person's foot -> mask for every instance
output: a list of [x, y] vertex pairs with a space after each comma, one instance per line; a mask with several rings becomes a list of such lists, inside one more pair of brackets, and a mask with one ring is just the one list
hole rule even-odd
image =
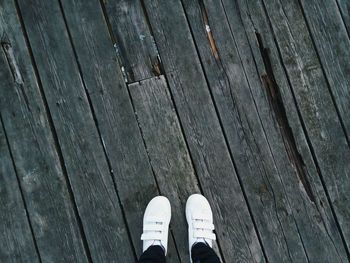
[[199, 194], [192, 194], [188, 199], [186, 205], [186, 217], [188, 224], [189, 249], [191, 256], [191, 250], [193, 245], [200, 242], [206, 243], [208, 246], [212, 247], [212, 241], [217, 238], [213, 232], [214, 228], [212, 211], [209, 203], [207, 199], [203, 196]]
[[169, 225], [171, 217], [171, 208], [169, 200], [163, 196], [157, 196], [152, 199], [147, 206], [144, 214], [143, 223], [143, 233], [141, 236], [141, 240], [143, 240], [143, 251], [147, 250], [150, 246], [155, 245], [159, 245], [164, 249], [165, 253], [167, 252], [168, 234]]

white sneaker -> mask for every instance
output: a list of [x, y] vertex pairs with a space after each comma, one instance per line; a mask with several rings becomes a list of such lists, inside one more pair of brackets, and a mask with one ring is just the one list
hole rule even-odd
[[188, 199], [186, 205], [186, 217], [188, 224], [189, 249], [191, 256], [191, 250], [193, 245], [199, 242], [205, 243], [212, 248], [212, 241], [217, 239], [213, 232], [214, 228], [212, 211], [209, 203], [207, 199], [203, 196], [199, 194], [192, 194]]
[[166, 255], [167, 251], [168, 237], [168, 233], [169, 225], [171, 217], [171, 208], [169, 200], [163, 196], [157, 196], [152, 199], [147, 206], [144, 214], [143, 223], [143, 233], [141, 236], [141, 240], [143, 240], [143, 252], [153, 245], [158, 245], [162, 246]]

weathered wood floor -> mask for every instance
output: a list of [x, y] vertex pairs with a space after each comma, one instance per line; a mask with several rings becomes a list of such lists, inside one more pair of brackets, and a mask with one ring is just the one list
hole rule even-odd
[[168, 262], [189, 262], [184, 205], [189, 194], [201, 192], [208, 198], [214, 211], [218, 245], [216, 249], [225, 262], [349, 262], [350, 258], [350, 6], [349, 0], [103, 0], [0, 0], [0, 262], [134, 262], [141, 252], [142, 217], [145, 206], [152, 197], [161, 193], [170, 199], [173, 212], [169, 245]]

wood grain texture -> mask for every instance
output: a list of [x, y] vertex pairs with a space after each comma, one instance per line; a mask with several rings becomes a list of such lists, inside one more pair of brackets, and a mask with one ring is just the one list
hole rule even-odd
[[[350, 168], [350, 151], [348, 143], [340, 122], [332, 99], [327, 88], [327, 83], [315, 50], [312, 45], [312, 40], [307, 29], [306, 23], [299, 5], [294, 1], [289, 2], [285, 1], [265, 1], [266, 9], [269, 10], [273, 7], [277, 7], [280, 12], [270, 12], [269, 16], [289, 79], [313, 150], [316, 156], [319, 168], [324, 181], [337, 217], [348, 246], [349, 247], [349, 228], [347, 225], [350, 221], [350, 211], [348, 208], [348, 196]], [[293, 23], [287, 22], [293, 20]]]
[[[311, 34], [312, 39], [317, 51], [321, 64], [330, 87], [331, 92], [344, 125], [349, 147], [350, 135], [350, 120], [348, 116], [350, 105], [350, 36], [343, 21], [341, 13], [337, 5], [336, 1], [307, 1], [301, 0], [303, 15]], [[291, 9], [291, 12], [297, 9], [296, 5], [287, 4], [282, 1], [282, 4], [286, 10]], [[347, 14], [349, 17], [349, 9]]]
[[177, 1], [145, 1], [145, 5], [159, 50], [170, 89], [176, 106], [197, 174], [202, 183], [203, 192], [208, 198], [213, 207], [214, 212], [217, 216], [217, 232], [224, 257], [227, 261], [250, 262], [264, 262], [264, 257], [252, 222], [247, 207], [222, 131], [200, 64], [181, 3]]
[[[237, 169], [243, 183], [254, 218], [263, 241], [263, 245], [269, 260], [274, 261], [303, 261], [320, 258], [326, 262], [337, 259], [339, 262], [347, 257], [343, 249], [343, 256], [338, 256], [338, 248], [327, 234], [324, 225], [320, 220], [321, 215], [314, 203], [313, 187], [310, 189], [309, 179], [298, 153], [287, 123], [281, 109], [273, 109], [258, 75], [250, 49], [245, 47], [249, 45], [243, 31], [235, 35], [227, 21], [223, 20], [226, 11], [218, 1], [207, 0], [202, 3], [195, 1], [184, 1], [185, 10], [188, 18], [208, 81], [214, 97]], [[231, 7], [229, 13], [231, 19], [235, 20], [234, 27], [235, 33], [240, 32], [237, 28], [240, 22], [237, 18], [238, 13]], [[339, 233], [335, 232], [338, 244], [343, 245]], [[329, 224], [335, 224], [334, 220], [325, 217]], [[321, 180], [314, 183], [322, 188]], [[321, 190], [319, 195], [325, 198], [325, 193]], [[238, 45], [243, 52], [238, 53]], [[333, 214], [328, 209], [328, 216]], [[269, 222], [268, 227], [265, 222]]]
[[340, 10], [342, 18], [343, 21], [347, 30], [348, 35], [350, 36], [350, 1], [348, 0], [337, 0], [338, 6]]
[[[142, 243], [140, 239], [144, 210], [150, 200], [159, 193], [157, 187], [134, 113], [126, 85], [123, 78], [122, 73], [117, 62], [116, 57], [99, 1], [67, 1], [63, 0], [62, 4], [67, 23], [79, 64], [84, 84], [92, 107], [99, 131], [117, 187], [120, 199], [130, 231], [134, 247], [138, 256], [142, 251]], [[169, 240], [168, 258], [169, 262], [178, 262], [176, 249], [173, 240]]]
[[[264, 11], [264, 5], [258, 2], [253, 3], [246, 1], [239, 1], [238, 5], [234, 5], [229, 1], [225, 1], [225, 10], [239, 10], [239, 19], [232, 19], [233, 15], [228, 15], [232, 30], [237, 32], [237, 23], [241, 20], [244, 25], [244, 30], [241, 31], [248, 37], [249, 42], [248, 51], [251, 50], [254, 55], [254, 62], [261, 76], [266, 75], [266, 71], [258, 42], [257, 36], [268, 51], [268, 56], [271, 61], [274, 76], [282, 98], [289, 124], [293, 133], [298, 151], [301, 156], [313, 191], [316, 195], [316, 208], [322, 216], [322, 222], [333, 244], [335, 236], [338, 244], [333, 246], [340, 250], [340, 258], [344, 258], [344, 250], [339, 240], [339, 236], [337, 228], [337, 220], [332, 219], [332, 206], [330, 206], [324, 193], [325, 189], [328, 196], [329, 188], [324, 189], [320, 183], [320, 179], [324, 184], [324, 175], [328, 176], [328, 170], [326, 173], [319, 165], [319, 161], [315, 157], [314, 149], [309, 140], [309, 129], [310, 125], [323, 122], [327, 123], [327, 118], [323, 116], [319, 120], [319, 113], [316, 118], [304, 118], [310, 115], [310, 110], [314, 104], [314, 99], [309, 96], [322, 84], [322, 77], [318, 77], [318, 82], [309, 82], [309, 86], [294, 83], [298, 80], [303, 81], [303, 75], [294, 74], [293, 76], [286, 74], [286, 69], [292, 72], [291, 60], [280, 60], [280, 51], [274, 40], [274, 34], [270, 28], [270, 23]], [[326, 109], [322, 110], [327, 117], [327, 112], [333, 116], [337, 132], [341, 132], [340, 122], [337, 119], [336, 112], [330, 101], [329, 93], [325, 90], [322, 94], [331, 105]], [[290, 54], [291, 47], [285, 44], [291, 41], [285, 40], [282, 35], [277, 39], [285, 42], [279, 42], [286, 54]], [[299, 93], [298, 97], [305, 101], [304, 108], [302, 109], [299, 104], [295, 105], [295, 93]], [[287, 19], [281, 19], [276, 25], [286, 24]], [[244, 55], [244, 45], [240, 45], [240, 49]], [[295, 35], [300, 35], [303, 30], [299, 29]], [[326, 153], [331, 154], [323, 148], [323, 152], [320, 157]], [[299, 39], [298, 43], [305, 43], [304, 39]], [[274, 4], [273, 10], [281, 6]], [[296, 49], [306, 51], [306, 47]], [[300, 56], [297, 61], [301, 61], [304, 56]], [[313, 96], [320, 98], [319, 92]], [[278, 33], [285, 32], [289, 31], [285, 29]], [[309, 122], [306, 128], [304, 122]], [[315, 131], [319, 132], [323, 129], [316, 129]], [[296, 25], [295, 21], [289, 24]], [[300, 67], [294, 67], [294, 69], [300, 69]], [[322, 88], [326, 89], [324, 83]], [[282, 14], [280, 11], [275, 14]], [[306, 55], [304, 63], [306, 62], [307, 56]], [[331, 143], [330, 139], [327, 143]]]
[[172, 218], [171, 229], [173, 233], [177, 247], [181, 257], [181, 262], [190, 262], [188, 247], [187, 223], [185, 217], [185, 209], [187, 198], [192, 194], [201, 192], [198, 183], [186, 144], [168, 89], [164, 76], [160, 76], [129, 85], [130, 91], [137, 116], [140, 125], [147, 149], [152, 167], [154, 171], [161, 194], [168, 197], [172, 206]]
[[312, 0], [218, 0], [141, 0], [73, 0], [0, 0], [0, 232], [0, 262], [133, 262], [141, 253], [142, 216], [148, 201], [160, 193], [170, 198], [173, 213], [169, 239], [167, 262], [189, 262], [187, 243], [187, 226], [183, 211], [187, 197], [196, 191], [204, 194], [212, 205], [218, 240], [216, 250], [225, 262], [348, 262], [350, 258], [350, 214], [348, 193], [350, 188], [349, 105], [350, 67], [349, 0], [318, 1]]
[[[56, 149], [42, 98], [40, 92], [20, 23], [18, 19], [16, 8], [13, 1], [1, 1], [0, 17], [1, 55], [0, 65], [1, 69], [0, 80], [1, 86], [0, 107], [1, 115], [7, 135], [16, 171], [21, 187], [34, 234], [42, 261], [48, 261], [65, 262], [69, 261], [82, 262], [88, 261], [84, 247], [81, 234], [72, 202]], [[14, 236], [20, 228], [12, 231]], [[37, 256], [32, 259], [26, 262], [33, 262]]]
[[126, 262], [134, 258], [134, 255], [124, 220], [102, 144], [93, 117], [74, 55], [58, 1], [51, 2], [41, 1], [19, 1], [19, 5], [27, 32], [42, 85], [56, 132], [76, 204], [86, 236], [92, 259], [101, 262]]
[[[39, 262], [39, 256], [36, 250], [34, 241], [24, 204], [21, 191], [8, 146], [6, 136], [1, 121], [0, 124], [0, 205], [0, 262]], [[0, 55], [0, 61], [2, 61], [2, 54]], [[0, 69], [4, 69], [2, 65]]]
[[145, 18], [142, 6], [141, 1], [117, 0], [105, 0], [104, 3], [110, 24], [113, 32], [116, 45], [116, 49], [120, 59], [121, 64], [124, 68], [128, 83], [130, 83], [160, 75], [160, 62], [158, 56], [158, 52], [152, 34]]

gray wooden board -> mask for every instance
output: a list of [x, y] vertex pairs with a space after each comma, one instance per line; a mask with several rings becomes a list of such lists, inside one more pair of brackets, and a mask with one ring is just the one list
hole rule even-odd
[[[4, 129], [0, 121], [0, 205], [0, 262], [39, 262], [39, 257], [36, 250], [33, 237], [28, 220], [19, 185], [8, 146]], [[1, 62], [1, 72], [4, 69]], [[0, 60], [2, 62], [3, 58], [1, 53]]]
[[[349, 33], [347, 27], [347, 1], [330, 2], [269, 0], [259, 1], [212, 1], [145, 1], [146, 11], [140, 1], [103, 1], [101, 10], [99, 1], [70, 1], [52, 2], [19, 0], [40, 77], [36, 79], [13, 1], [0, 1], [0, 35], [2, 44], [0, 49], [1, 85], [0, 109], [4, 128], [0, 126], [0, 132], [1, 165], [11, 175], [0, 188], [1, 197], [9, 198], [8, 186], [14, 188], [10, 198], [19, 202], [15, 207], [10, 200], [4, 207], [6, 231], [0, 242], [6, 240], [7, 251], [0, 255], [0, 260], [18, 254], [28, 261], [40, 260], [34, 242], [43, 261], [88, 261], [83, 242], [85, 237], [94, 261], [128, 261], [141, 251], [140, 239], [143, 211], [149, 199], [158, 193], [157, 187], [171, 199], [178, 221], [171, 224], [176, 246], [170, 236], [169, 262], [188, 261], [186, 225], [182, 212], [187, 195], [199, 191], [195, 173], [214, 210], [219, 240], [226, 261], [263, 261], [262, 243], [267, 261], [320, 261], [344, 262], [348, 261], [350, 220], [347, 194], [349, 187], [349, 135], [347, 111], [349, 101], [348, 86]], [[9, 222], [6, 214], [19, 215], [19, 237], [13, 237], [14, 222]], [[124, 67], [128, 83], [148, 79], [129, 86], [133, 100], [132, 106], [122, 73]], [[85, 233], [80, 232], [72, 202], [76, 203]], [[153, 32], [163, 61], [161, 66], [152, 34]], [[137, 111], [138, 124], [133, 112], [133, 106]], [[106, 25], [102, 10], [108, 16]], [[117, 55], [112, 46], [116, 40]], [[47, 98], [49, 113], [44, 107]], [[26, 244], [29, 249], [17, 250]], [[39, 88], [42, 83], [44, 98]], [[245, 200], [240, 190], [243, 185]], [[114, 32], [108, 37], [108, 28]], [[130, 240], [125, 228], [129, 228]], [[62, 150], [63, 160], [58, 157]], [[249, 213], [245, 203], [248, 199]], [[70, 184], [66, 180], [66, 170]]]
[[340, 10], [342, 18], [347, 30], [348, 35], [350, 36], [350, 1], [348, 0], [337, 0], [338, 6]]
[[[321, 220], [327, 235], [332, 243], [331, 247], [336, 248], [340, 258], [346, 261], [345, 252], [339, 234], [336, 223], [332, 214], [332, 209], [326, 197], [324, 188], [320, 181], [320, 175], [319, 168], [313, 159], [307, 137], [306, 138], [303, 121], [300, 117], [291, 92], [287, 78], [284, 73], [283, 65], [279, 59], [278, 52], [275, 45], [273, 35], [269, 27], [269, 25], [261, 4], [247, 5], [253, 3], [245, 1], [240, 1], [238, 6], [231, 1], [225, 1], [225, 9], [229, 18], [232, 30], [237, 37], [235, 38], [238, 44], [239, 50], [242, 55], [252, 53], [253, 57], [251, 60], [259, 72], [261, 77], [267, 74], [259, 48], [256, 35], [258, 32], [262, 36], [268, 50], [273, 67], [273, 71], [278, 81], [283, 100], [283, 104], [288, 120], [288, 125], [291, 127], [297, 150], [301, 157], [302, 167], [308, 179], [312, 191], [315, 197], [315, 203], [317, 211], [314, 215], [317, 222]], [[264, 100], [257, 100], [258, 104], [259, 112], [265, 112], [260, 102]], [[307, 238], [306, 247], [310, 243], [315, 242], [312, 238]], [[302, 234], [304, 230], [302, 226], [298, 231]], [[240, 40], [248, 38], [249, 43]], [[258, 89], [252, 93], [258, 95]], [[241, 29], [243, 21], [245, 28]], [[237, 13], [231, 14], [235, 9]], [[326, 92], [324, 95], [328, 96]]]
[[[83, 262], [87, 261], [86, 253], [84, 249], [82, 239], [73, 206], [55, 147], [44, 106], [27, 47], [13, 1], [1, 1], [0, 17], [1, 57], [0, 65], [1, 69], [0, 81], [1, 85], [0, 111], [9, 142], [14, 163], [25, 201], [28, 215], [30, 219], [41, 260], [46, 261], [65, 262], [70, 261]], [[29, 262], [35, 261], [33, 257]], [[13, 234], [18, 233], [14, 230]]]
[[[130, 83], [155, 76], [160, 74], [160, 71], [158, 57], [158, 53], [151, 33], [144, 15], [143, 9], [140, 1], [118, 0], [105, 0], [104, 3], [110, 24], [114, 34], [114, 38], [116, 42], [116, 47], [121, 63], [124, 68], [128, 83]], [[134, 2], [131, 5], [130, 2]]]
[[327, 84], [321, 68], [320, 62], [313, 47], [302, 12], [299, 5], [294, 1], [265, 1], [266, 9], [276, 8], [281, 12], [270, 12], [269, 16], [281, 54], [282, 59], [285, 67], [305, 126], [323, 178], [338, 220], [349, 249], [350, 227], [350, 213], [348, 192], [350, 188], [350, 151], [348, 143], [338, 117], [332, 100], [327, 88]]
[[177, 1], [145, 1], [145, 5], [164, 68], [171, 93], [174, 98], [175, 103], [194, 164], [204, 192], [211, 203], [217, 219], [217, 232], [225, 260], [229, 262], [235, 261], [242, 262], [261, 262], [265, 260], [244, 198], [237, 177], [216, 113], [200, 64], [181, 3]]
[[[326, 156], [337, 152], [336, 147], [337, 142], [332, 143], [330, 139], [321, 141], [323, 145], [327, 142], [328, 146], [322, 148], [318, 140], [319, 136], [315, 136], [313, 140], [318, 149], [317, 159], [315, 159], [313, 145], [309, 143], [310, 132], [316, 133], [324, 133], [325, 125], [331, 127], [337, 131], [334, 135], [342, 133], [340, 124], [337, 117], [329, 95], [326, 90], [323, 93], [317, 92], [316, 86], [322, 85], [322, 76], [318, 76], [318, 85], [313, 82], [309, 83], [310, 88], [306, 85], [296, 84], [296, 81], [302, 81], [305, 77], [301, 74], [286, 75], [286, 67], [291, 72], [300, 70], [297, 63], [291, 65], [291, 60], [280, 61], [279, 50], [274, 40], [274, 35], [270, 28], [268, 18], [265, 13], [263, 5], [259, 2], [242, 1], [241, 0], [237, 6], [229, 1], [225, 1], [225, 9], [228, 13], [228, 17], [233, 31], [237, 31], [237, 19], [230, 19], [235, 16], [231, 14], [232, 10], [238, 10], [245, 28], [245, 31], [249, 41], [249, 47], [254, 55], [254, 60], [261, 75], [266, 75], [266, 71], [263, 67], [261, 52], [258, 46], [256, 34], [259, 34], [266, 48], [268, 48], [274, 75], [282, 96], [286, 112], [297, 146], [299, 152], [305, 165], [304, 168], [309, 176], [310, 182], [314, 193], [318, 193], [316, 203], [319, 211], [323, 214], [322, 218], [330, 237], [336, 237], [337, 226], [333, 223], [329, 216], [329, 205], [323, 196], [319, 194], [323, 192], [322, 187], [319, 186], [319, 176], [324, 179], [324, 175], [332, 174], [333, 172], [324, 165], [324, 161], [330, 165], [330, 161]], [[288, 43], [291, 41], [285, 40], [282, 43], [283, 34], [276, 39], [280, 40], [279, 44], [286, 48], [282, 51], [289, 55]], [[298, 91], [298, 99], [304, 101], [303, 108], [301, 108], [299, 102], [295, 108], [294, 95]], [[316, 108], [315, 103], [315, 99], [322, 103], [322, 99], [328, 101], [329, 108], [320, 105]], [[335, 139], [344, 145], [345, 137]], [[270, 9], [276, 10], [276, 7], [280, 8], [280, 5], [270, 5]], [[275, 25], [286, 24], [286, 20], [281, 20]], [[317, 115], [312, 118], [311, 113], [316, 111], [313, 109], [317, 109]], [[335, 165], [340, 169], [341, 162], [336, 161]], [[303, 30], [299, 29], [295, 35], [300, 35]], [[306, 50], [311, 47], [298, 48], [298, 50]], [[329, 125], [329, 115], [333, 117], [332, 121]], [[319, 128], [309, 129], [317, 124]], [[327, 192], [333, 189], [332, 187], [327, 187]], [[289, 30], [281, 30], [278, 34]], [[298, 60], [299, 61], [305, 56], [300, 56]], [[296, 24], [294, 17], [292, 25]], [[297, 42], [305, 43], [301, 39]], [[319, 68], [316, 67], [316, 71], [320, 72]], [[327, 88], [323, 83], [323, 89]], [[290, 86], [292, 80], [292, 91]], [[341, 246], [337, 247], [342, 250]], [[274, 12], [277, 14], [282, 12]], [[325, 217], [329, 218], [325, 221]]]
[[[95, 0], [87, 2], [82, 0], [70, 1], [62, 0], [63, 8], [81, 71], [83, 80], [89, 96], [108, 159], [112, 169], [121, 202], [130, 231], [134, 246], [138, 255], [142, 252], [142, 242], [140, 238], [142, 231], [143, 212], [149, 201], [158, 194], [157, 188], [141, 135], [133, 110], [126, 85], [123, 78], [122, 73], [116, 61], [116, 57], [99, 1]], [[170, 239], [168, 253], [168, 260], [178, 262], [176, 249], [172, 239]]]
[[122, 213], [104, 151], [93, 117], [73, 53], [58, 1], [19, 1], [19, 5], [40, 78], [61, 149], [65, 165], [86, 236], [92, 259], [99, 262], [126, 262], [134, 258], [134, 255]]
[[[327, 262], [336, 260], [340, 261], [346, 257], [345, 250], [339, 257], [337, 244], [333, 245], [333, 240], [328, 235], [323, 223], [320, 219], [321, 215], [314, 203], [312, 193], [304, 178], [299, 178], [305, 174], [298, 174], [291, 156], [293, 145], [288, 145], [286, 131], [280, 131], [279, 124], [271, 113], [269, 102], [263, 92], [263, 87], [248, 49], [239, 54], [236, 46], [238, 41], [243, 42], [241, 36], [236, 37], [229, 33], [231, 29], [225, 18], [225, 11], [219, 1], [207, 1], [201, 6], [195, 1], [184, 1], [185, 10], [195, 39], [202, 62], [223, 124], [239, 175], [243, 175], [242, 180], [253, 214], [258, 226], [266, 253], [268, 258], [274, 261], [304, 261], [319, 258]], [[342, 248], [342, 242], [339, 232], [335, 231], [338, 243]], [[325, 198], [325, 193], [321, 189], [320, 195]], [[317, 180], [318, 186], [322, 187], [321, 181]], [[333, 216], [329, 208], [328, 216]], [[331, 217], [330, 224], [335, 224]]]
[[[311, 35], [327, 78], [341, 117], [345, 127], [346, 133], [348, 137], [348, 145], [350, 138], [350, 118], [349, 118], [350, 100], [350, 36], [346, 29], [344, 22], [343, 24], [342, 16], [335, 1], [300, 0], [303, 8], [304, 17], [307, 22]], [[282, 3], [287, 11], [291, 7], [293, 11], [298, 8], [295, 0], [293, 6], [292, 3], [288, 5], [282, 1]], [[349, 16], [349, 9], [347, 12], [347, 16]]]
[[159, 76], [129, 85], [129, 88], [137, 116], [142, 132], [150, 159], [161, 193], [169, 198], [172, 206], [172, 218], [171, 226], [182, 262], [190, 262], [188, 246], [187, 223], [185, 217], [185, 207], [187, 198], [192, 194], [200, 192], [197, 179], [194, 170], [192, 166], [190, 157], [173, 104], [172, 103], [164, 76]]

